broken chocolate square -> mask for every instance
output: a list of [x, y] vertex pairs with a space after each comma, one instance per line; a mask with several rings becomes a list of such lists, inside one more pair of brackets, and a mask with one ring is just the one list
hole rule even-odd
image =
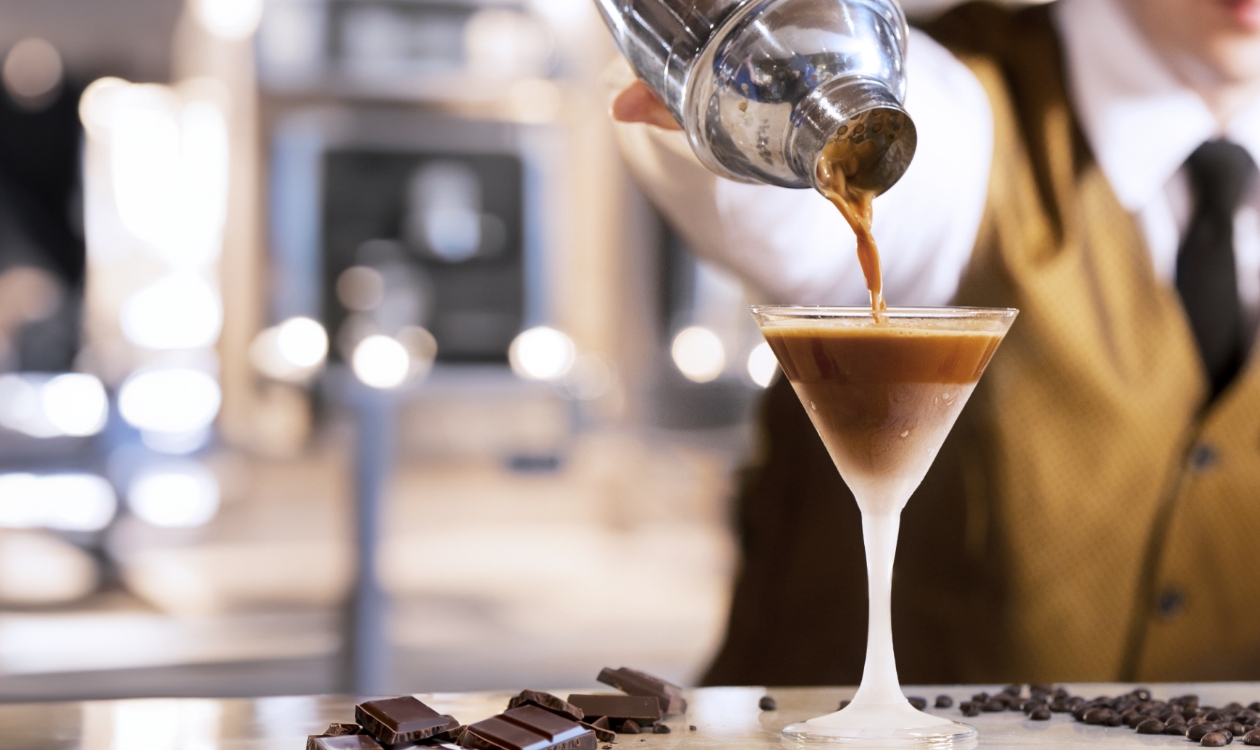
[[613, 721], [621, 721], [632, 719], [641, 726], [652, 725], [661, 718], [661, 708], [657, 699], [649, 696], [617, 695], [584, 695], [576, 694], [568, 696], [568, 702], [583, 710], [586, 716], [593, 718], [606, 717]]
[[545, 692], [532, 690], [524, 690], [519, 694], [511, 698], [508, 705], [509, 709], [523, 705], [532, 704], [575, 721], [583, 720], [584, 714], [582, 710], [554, 695]]
[[678, 686], [638, 670], [624, 667], [618, 669], [605, 668], [599, 673], [597, 680], [631, 695], [653, 697], [657, 699], [664, 714], [680, 714], [685, 712], [687, 704], [682, 694], [682, 688]]
[[310, 750], [384, 750], [381, 744], [371, 736], [364, 734], [352, 734], [336, 736], [309, 736], [306, 748]]
[[452, 717], [441, 715], [412, 696], [370, 701], [357, 705], [355, 709], [355, 718], [366, 732], [384, 744], [391, 745], [422, 740], [458, 724]]

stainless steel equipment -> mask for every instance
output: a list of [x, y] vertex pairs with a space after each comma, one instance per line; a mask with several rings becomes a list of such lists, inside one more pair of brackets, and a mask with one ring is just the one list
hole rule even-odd
[[618, 45], [638, 75], [661, 97], [677, 121], [682, 125], [698, 158], [712, 171], [729, 178], [796, 188], [815, 186], [815, 166], [821, 149], [833, 138], [845, 139], [852, 146], [875, 140], [853, 152], [860, 155], [850, 182], [881, 193], [901, 177], [913, 156], [917, 138], [913, 123], [902, 107], [905, 91], [904, 60], [906, 36], [905, 18], [896, 0], [595, 0]]

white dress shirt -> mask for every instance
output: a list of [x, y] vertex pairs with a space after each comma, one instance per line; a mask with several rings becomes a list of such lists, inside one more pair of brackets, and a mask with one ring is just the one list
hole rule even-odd
[[[1052, 12], [1064, 46], [1069, 92], [1083, 131], [1121, 204], [1135, 216], [1144, 233], [1157, 277], [1172, 286], [1180, 238], [1189, 223], [1192, 201], [1183, 163], [1202, 142], [1223, 137], [1242, 145], [1260, 165], [1260, 97], [1222, 127], [1199, 95], [1174, 76], [1114, 0], [1060, 0]], [[850, 230], [830, 204], [814, 192], [738, 183], [709, 175], [692, 155], [682, 135], [637, 125], [620, 125], [617, 133], [634, 172], [650, 195], [699, 256], [736, 272], [758, 301], [800, 304], [860, 305], [869, 301]], [[883, 259], [885, 295], [890, 305], [944, 305], [952, 302], [972, 251], [985, 204], [993, 146], [993, 124], [987, 96], [970, 70], [927, 36], [912, 29], [907, 58], [908, 108], [920, 135], [916, 155], [902, 180], [874, 202], [874, 231]], [[1249, 334], [1253, 336], [1260, 316], [1260, 188], [1253, 186], [1235, 217], [1235, 252], [1240, 293]]]

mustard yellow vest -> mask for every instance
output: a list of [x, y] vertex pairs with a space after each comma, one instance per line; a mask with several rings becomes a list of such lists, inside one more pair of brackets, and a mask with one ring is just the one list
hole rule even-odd
[[[1137, 225], [1118, 202], [1078, 128], [1065, 90], [1059, 45], [1045, 6], [1014, 13], [979, 3], [954, 10], [928, 29], [974, 71], [989, 94], [995, 122], [995, 149], [986, 215], [957, 303], [1020, 308], [1019, 316], [928, 477], [905, 511], [894, 581], [894, 626], [900, 676], [907, 683], [1260, 679], [1260, 371], [1249, 365], [1221, 398], [1206, 408], [1207, 380], [1176, 291], [1158, 281]], [[789, 387], [779, 382], [764, 404], [765, 443], [761, 461], [746, 473], [737, 507], [744, 554], [725, 644], [705, 679], [710, 684], [853, 684], [860, 676], [865, 634], [865, 581], [858, 514]]]

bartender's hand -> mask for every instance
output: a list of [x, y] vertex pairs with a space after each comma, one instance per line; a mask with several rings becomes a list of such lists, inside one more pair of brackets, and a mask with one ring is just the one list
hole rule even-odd
[[663, 129], [676, 131], [682, 130], [667, 108], [657, 95], [643, 81], [637, 80], [617, 94], [612, 104], [612, 115], [615, 120], [628, 123], [644, 123], [654, 125]]

